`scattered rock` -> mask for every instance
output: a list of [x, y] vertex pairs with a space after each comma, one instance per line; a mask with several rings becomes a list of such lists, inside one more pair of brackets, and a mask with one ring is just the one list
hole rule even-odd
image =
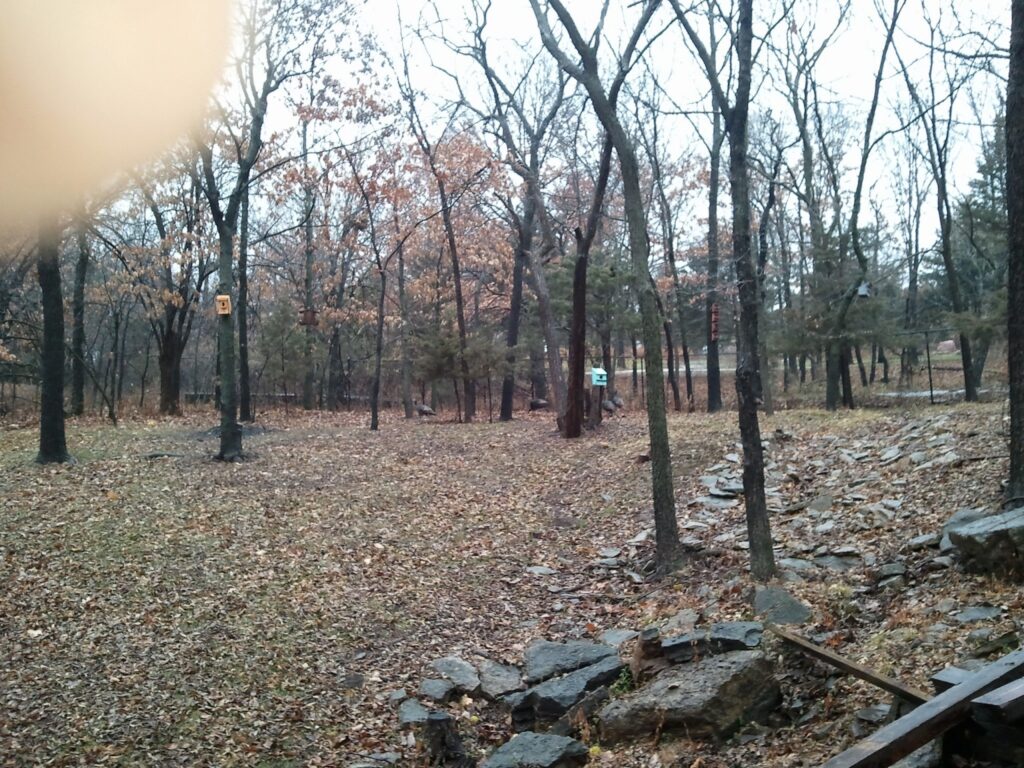
[[940, 542], [940, 536], [937, 534], [923, 534], [909, 540], [907, 544], [908, 549], [913, 551], [927, 548], [938, 547]]
[[826, 554], [814, 558], [814, 563], [827, 569], [841, 572], [845, 572], [862, 564], [858, 557], [840, 556], [833, 554]]
[[499, 748], [482, 764], [481, 768], [572, 768], [585, 765], [588, 757], [588, 750], [582, 743], [567, 737], [550, 734], [539, 734], [532, 731], [518, 734]]
[[721, 738], [730, 734], [743, 722], [763, 718], [779, 700], [779, 687], [763, 654], [758, 651], [739, 651], [706, 658], [691, 664], [673, 667], [665, 671], [646, 687], [610, 702], [597, 714], [603, 740], [611, 742], [663, 732], [681, 731], [691, 738]]
[[699, 612], [689, 608], [685, 608], [677, 613], [660, 625], [660, 629], [663, 634], [692, 632], [700, 617]]
[[455, 690], [456, 686], [450, 681], [443, 679], [426, 679], [421, 682], [418, 691], [420, 696], [433, 700], [439, 703], [444, 703], [448, 701]]
[[754, 612], [758, 615], [763, 615], [768, 622], [779, 624], [802, 624], [809, 620], [812, 615], [810, 608], [798, 600], [783, 588], [774, 586], [758, 586], [755, 591], [754, 602]]
[[830, 510], [834, 502], [832, 495], [823, 494], [811, 500], [807, 507], [809, 510], [817, 512], [824, 512]]
[[936, 768], [942, 765], [942, 755], [941, 740], [936, 740], [920, 748], [901, 760], [893, 764], [892, 768]]
[[526, 568], [526, 572], [535, 575], [539, 575], [543, 576], [548, 575], [554, 575], [558, 572], [550, 567], [535, 565]]
[[430, 712], [425, 706], [415, 699], [407, 699], [399, 705], [398, 716], [400, 725], [418, 725], [426, 722]]
[[1002, 612], [1000, 608], [996, 606], [971, 606], [955, 614], [953, 617], [956, 621], [962, 624], [993, 619], [999, 617]]
[[523, 684], [519, 670], [515, 667], [498, 663], [485, 658], [479, 665], [479, 675], [480, 689], [484, 697], [490, 700], [494, 700], [506, 694], [523, 689]]
[[638, 636], [639, 633], [633, 630], [613, 628], [605, 631], [601, 634], [600, 639], [601, 643], [617, 648], [621, 647], [624, 643]]
[[621, 553], [621, 548], [611, 547], [602, 548], [599, 552], [599, 557], [607, 559], [620, 557], [619, 556]]
[[390, 704], [395, 705], [399, 704], [407, 699], [408, 697], [407, 691], [403, 688], [399, 689], [393, 690], [387, 694], [387, 699]]
[[1024, 506], [1000, 514], [990, 515], [951, 527], [952, 519], [945, 528], [953, 544], [959, 549], [965, 568], [978, 571], [1024, 575]]
[[813, 562], [804, 559], [796, 558], [783, 558], [778, 561], [778, 565], [783, 569], [795, 571], [805, 571], [813, 569], [815, 567]]
[[879, 578], [882, 579], [895, 576], [901, 576], [906, 574], [907, 570], [906, 566], [902, 563], [889, 563], [882, 566], [879, 570]]
[[512, 701], [512, 723], [516, 730], [528, 730], [540, 723], [556, 721], [571, 708], [582, 700], [586, 693], [614, 682], [624, 666], [616, 654], [590, 665], [556, 678], [550, 679], [516, 696]]
[[709, 629], [668, 638], [662, 641], [661, 647], [662, 655], [674, 664], [690, 662], [696, 658], [701, 658], [711, 655], [741, 650], [749, 650], [759, 646], [763, 633], [763, 625], [759, 622], [727, 622], [715, 624]]
[[553, 642], [541, 639], [531, 642], [524, 651], [525, 671], [525, 679], [527, 683], [533, 683], [589, 665], [611, 656], [617, 656], [617, 651], [613, 646], [584, 641], [572, 641], [564, 643]]
[[447, 656], [433, 661], [430, 665], [431, 669], [442, 678], [452, 683], [458, 691], [473, 696], [480, 690], [481, 680], [475, 668], [463, 659], [455, 656]]

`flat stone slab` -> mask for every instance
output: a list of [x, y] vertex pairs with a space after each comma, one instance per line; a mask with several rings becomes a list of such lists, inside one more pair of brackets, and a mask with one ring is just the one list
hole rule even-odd
[[421, 682], [418, 690], [418, 694], [423, 697], [433, 700], [440, 703], [445, 703], [450, 699], [455, 690], [455, 685], [449, 681], [444, 679], [426, 679]]
[[584, 641], [571, 641], [563, 643], [541, 640], [532, 641], [524, 651], [525, 671], [524, 677], [527, 683], [533, 683], [589, 665], [608, 657], [617, 655], [617, 651], [613, 646]]
[[753, 605], [755, 614], [764, 616], [767, 621], [776, 624], [802, 624], [810, 620], [812, 613], [811, 609], [784, 589], [773, 586], [758, 586], [755, 591]]
[[480, 689], [485, 698], [492, 700], [496, 699], [503, 695], [524, 689], [524, 685], [519, 670], [515, 667], [498, 663], [485, 658], [479, 665], [479, 673]]
[[425, 723], [430, 713], [428, 709], [415, 699], [406, 699], [400, 705], [398, 711], [399, 724], [404, 725], [416, 725]]
[[969, 522], [952, 525], [957, 516], [950, 520], [944, 529], [948, 534], [952, 543], [960, 552], [965, 568], [976, 571], [1014, 574], [1024, 577], [1024, 506], [1003, 513], [981, 517]]
[[732, 733], [740, 724], [765, 717], [779, 700], [779, 686], [763, 653], [759, 651], [738, 651], [703, 659], [692, 664], [673, 667], [662, 673], [644, 688], [612, 701], [600, 710], [597, 716], [603, 741], [611, 743], [627, 739], [646, 737], [657, 732], [680, 732], [691, 738], [721, 739]]
[[726, 622], [714, 624], [708, 629], [664, 639], [661, 644], [662, 653], [671, 663], [687, 663], [697, 658], [740, 650], [749, 650], [759, 646], [763, 633], [763, 625], [759, 622]]
[[458, 691], [474, 696], [480, 689], [481, 681], [476, 669], [470, 663], [456, 656], [447, 656], [433, 661], [429, 666], [438, 676], [452, 683]]
[[574, 768], [587, 764], [588, 750], [582, 743], [567, 737], [550, 734], [541, 734], [533, 732], [524, 732], [517, 735], [500, 747], [485, 760], [480, 768]]
[[582, 700], [587, 693], [604, 685], [610, 685], [617, 679], [624, 665], [616, 654], [557, 678], [550, 679], [520, 694], [514, 694], [506, 699], [510, 704], [513, 727], [517, 730], [531, 729], [539, 722], [551, 722], [557, 720], [572, 707]]

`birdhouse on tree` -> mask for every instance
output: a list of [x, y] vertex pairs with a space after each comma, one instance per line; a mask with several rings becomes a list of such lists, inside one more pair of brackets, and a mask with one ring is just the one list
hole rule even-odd
[[224, 294], [215, 296], [215, 305], [217, 316], [229, 316], [232, 312], [231, 299], [230, 295]]
[[591, 382], [593, 387], [603, 387], [607, 386], [607, 371], [599, 367], [594, 367], [591, 371]]
[[316, 326], [319, 324], [317, 311], [312, 308], [303, 308], [299, 314], [299, 324], [302, 326]]

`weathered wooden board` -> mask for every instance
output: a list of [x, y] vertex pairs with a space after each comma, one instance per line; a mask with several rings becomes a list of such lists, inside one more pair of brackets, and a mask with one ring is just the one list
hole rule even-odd
[[982, 695], [972, 700], [972, 715], [981, 722], [1015, 723], [1024, 718], [1024, 679], [1018, 679]]
[[906, 685], [898, 680], [881, 674], [818, 645], [812, 643], [800, 636], [769, 624], [767, 629], [772, 633], [814, 657], [826, 662], [854, 676], [902, 698], [911, 703], [923, 703], [931, 698], [928, 693]]
[[941, 735], [966, 717], [969, 712], [972, 700], [1007, 683], [1024, 676], [1024, 651], [1017, 651], [991, 663], [967, 680], [932, 698], [905, 716], [881, 729], [856, 745], [825, 763], [823, 768], [884, 768]]

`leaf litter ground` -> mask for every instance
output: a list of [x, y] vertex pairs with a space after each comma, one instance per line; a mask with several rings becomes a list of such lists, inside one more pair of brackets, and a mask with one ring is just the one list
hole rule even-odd
[[[709, 508], [703, 478], [737, 474], [735, 414], [671, 416], [679, 520], [694, 552], [676, 575], [656, 583], [645, 579], [652, 544], [628, 542], [650, 527], [649, 466], [636, 460], [646, 449], [645, 422], [638, 413], [612, 419], [583, 440], [566, 443], [537, 415], [505, 425], [389, 420], [373, 435], [357, 415], [271, 415], [247, 439], [248, 461], [228, 466], [209, 460], [217, 446], [208, 413], [182, 420], [136, 421], [116, 429], [88, 420], [69, 426], [76, 466], [33, 466], [35, 430], [7, 424], [0, 446], [0, 765], [105, 763], [147, 765], [351, 765], [374, 753], [398, 753], [402, 764], [415, 764], [416, 745], [400, 732], [388, 693], [400, 688], [414, 692], [427, 661], [451, 653], [515, 663], [531, 638], [593, 637], [612, 627], [636, 629], [690, 607], [708, 622], [750, 616], [742, 505]], [[800, 410], [764, 419], [777, 555], [812, 564], [790, 575], [787, 588], [814, 608], [815, 620], [803, 630], [851, 657], [922, 688], [934, 670], [973, 655], [980, 641], [1017, 631], [1022, 598], [1014, 585], [935, 565], [936, 550], [908, 548], [913, 536], [934, 532], [960, 507], [995, 506], [1006, 470], [1003, 410], [997, 405], [826, 414]], [[721, 746], [667, 739], [596, 751], [595, 764], [622, 766], [811, 765], [853, 741], [864, 729], [856, 710], [885, 700], [878, 692], [772, 645], [784, 681], [785, 707], [775, 730], [749, 728]], [[449, 705], [472, 748], [483, 754], [510, 734], [499, 708], [464, 699]], [[879, 566], [897, 561], [907, 566], [904, 584], [878, 589]], [[998, 615], [978, 623], [958, 623], [956, 612], [977, 605], [999, 607]], [[595, 567], [605, 548], [621, 548], [622, 568]], [[835, 551], [844, 571], [823, 565]], [[532, 575], [529, 566], [546, 566], [554, 574]]]

